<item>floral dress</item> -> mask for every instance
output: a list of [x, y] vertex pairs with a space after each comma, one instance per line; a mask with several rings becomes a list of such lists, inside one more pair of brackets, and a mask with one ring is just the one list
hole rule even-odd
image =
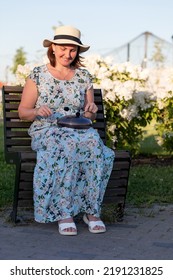
[[[35, 82], [38, 90], [38, 97], [36, 107], [39, 107], [44, 104], [50, 107], [53, 113], [48, 117], [37, 117], [34, 121], [29, 129], [29, 133], [32, 138], [32, 149], [37, 152], [37, 161], [34, 172], [34, 207], [35, 221], [43, 223], [52, 222], [72, 217], [81, 212], [94, 215], [98, 217], [100, 215], [101, 207], [105, 191], [112, 169], [114, 158], [114, 152], [109, 148], [104, 145], [98, 133], [94, 128], [84, 129], [78, 129], [62, 127], [57, 127], [57, 119], [64, 115], [73, 114], [84, 107], [85, 94], [87, 90], [92, 87], [91, 78], [89, 72], [85, 69], [76, 69], [72, 80], [59, 80], [53, 77], [48, 70], [46, 65], [42, 65], [34, 68], [29, 77]], [[69, 107], [68, 112], [63, 108]]]

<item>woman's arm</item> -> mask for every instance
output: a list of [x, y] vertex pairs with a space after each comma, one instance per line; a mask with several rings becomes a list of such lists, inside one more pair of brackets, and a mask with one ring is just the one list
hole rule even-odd
[[40, 107], [41, 108], [35, 108], [35, 106], [38, 96], [37, 88], [35, 83], [30, 79], [29, 78], [26, 82], [26, 83], [23, 90], [21, 101], [18, 108], [19, 117], [24, 120], [26, 120], [33, 121], [38, 115], [41, 116], [48, 116], [52, 114], [51, 110], [45, 105]]
[[88, 90], [87, 91], [85, 97], [84, 112], [85, 110], [84, 116], [91, 119], [92, 120], [94, 120], [96, 117], [96, 113], [98, 110], [98, 108], [94, 102], [94, 91], [93, 87]]

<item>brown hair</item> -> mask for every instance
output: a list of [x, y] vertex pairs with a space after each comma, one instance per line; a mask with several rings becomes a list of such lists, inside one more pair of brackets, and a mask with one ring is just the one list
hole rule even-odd
[[[75, 68], [84, 67], [84, 64], [82, 63], [83, 57], [82, 57], [79, 55], [80, 51], [80, 47], [78, 47], [77, 55], [76, 56], [74, 60], [71, 64], [71, 66], [74, 66]], [[52, 45], [50, 45], [47, 51], [47, 55], [50, 62], [51, 66], [55, 67], [56, 65], [56, 61], [55, 56], [53, 52]]]

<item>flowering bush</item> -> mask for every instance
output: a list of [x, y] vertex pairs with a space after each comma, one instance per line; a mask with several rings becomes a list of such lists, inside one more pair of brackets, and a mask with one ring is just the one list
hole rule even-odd
[[43, 64], [44, 64], [48, 63], [48, 59], [47, 56], [45, 57], [43, 57], [42, 61], [41, 61], [37, 63], [28, 63], [24, 65], [19, 64], [18, 66], [15, 74], [16, 78], [16, 84], [22, 86], [24, 86], [26, 79], [30, 73], [33, 69], [34, 67], [39, 66]]
[[21, 86], [25, 86], [24, 85], [26, 81], [26, 79], [30, 73], [33, 68], [39, 64], [29, 64], [21, 65], [19, 64], [16, 71], [16, 84]]
[[32, 65], [28, 64], [22, 65], [19, 64], [17, 68], [16, 75], [15, 73], [16, 77], [16, 84], [19, 85], [24, 86], [27, 76], [29, 75], [32, 68]]
[[105, 112], [108, 125], [108, 129], [107, 133], [110, 146], [114, 145], [120, 148], [130, 147], [130, 148], [134, 153], [137, 149], [142, 136], [142, 127], [146, 126], [152, 119], [154, 115], [154, 110], [156, 103], [156, 96], [151, 92], [148, 84], [149, 74], [148, 70], [143, 70], [140, 66], [132, 64], [128, 62], [125, 63], [112, 65], [110, 60], [101, 58], [100, 56], [92, 56], [85, 58], [85, 64], [93, 77], [94, 83], [102, 89], [105, 108]]

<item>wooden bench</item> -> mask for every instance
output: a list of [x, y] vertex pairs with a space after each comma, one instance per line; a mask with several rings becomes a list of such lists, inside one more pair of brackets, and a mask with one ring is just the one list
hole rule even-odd
[[[31, 121], [23, 121], [19, 119], [18, 112], [18, 106], [20, 101], [23, 88], [18, 86], [4, 86], [2, 90], [3, 113], [4, 123], [4, 147], [5, 159], [7, 163], [13, 164], [16, 166], [14, 192], [13, 207], [11, 215], [12, 220], [15, 222], [19, 221], [18, 214], [18, 210], [23, 207], [25, 208], [29, 207], [33, 208], [33, 175], [36, 159], [36, 153], [31, 150], [31, 139], [27, 132], [28, 129], [31, 124]], [[117, 221], [121, 221], [123, 219], [126, 195], [127, 191], [129, 174], [131, 159], [129, 151], [121, 150], [116, 150], [116, 156], [112, 173], [108, 184], [103, 203], [105, 204], [110, 203], [115, 207], [115, 213]], [[103, 105], [101, 91], [100, 89], [94, 89], [95, 102], [99, 108], [96, 121], [94, 124], [95, 130], [96, 128], [105, 144], [106, 142], [106, 136], [105, 129], [106, 125], [104, 115]]]

